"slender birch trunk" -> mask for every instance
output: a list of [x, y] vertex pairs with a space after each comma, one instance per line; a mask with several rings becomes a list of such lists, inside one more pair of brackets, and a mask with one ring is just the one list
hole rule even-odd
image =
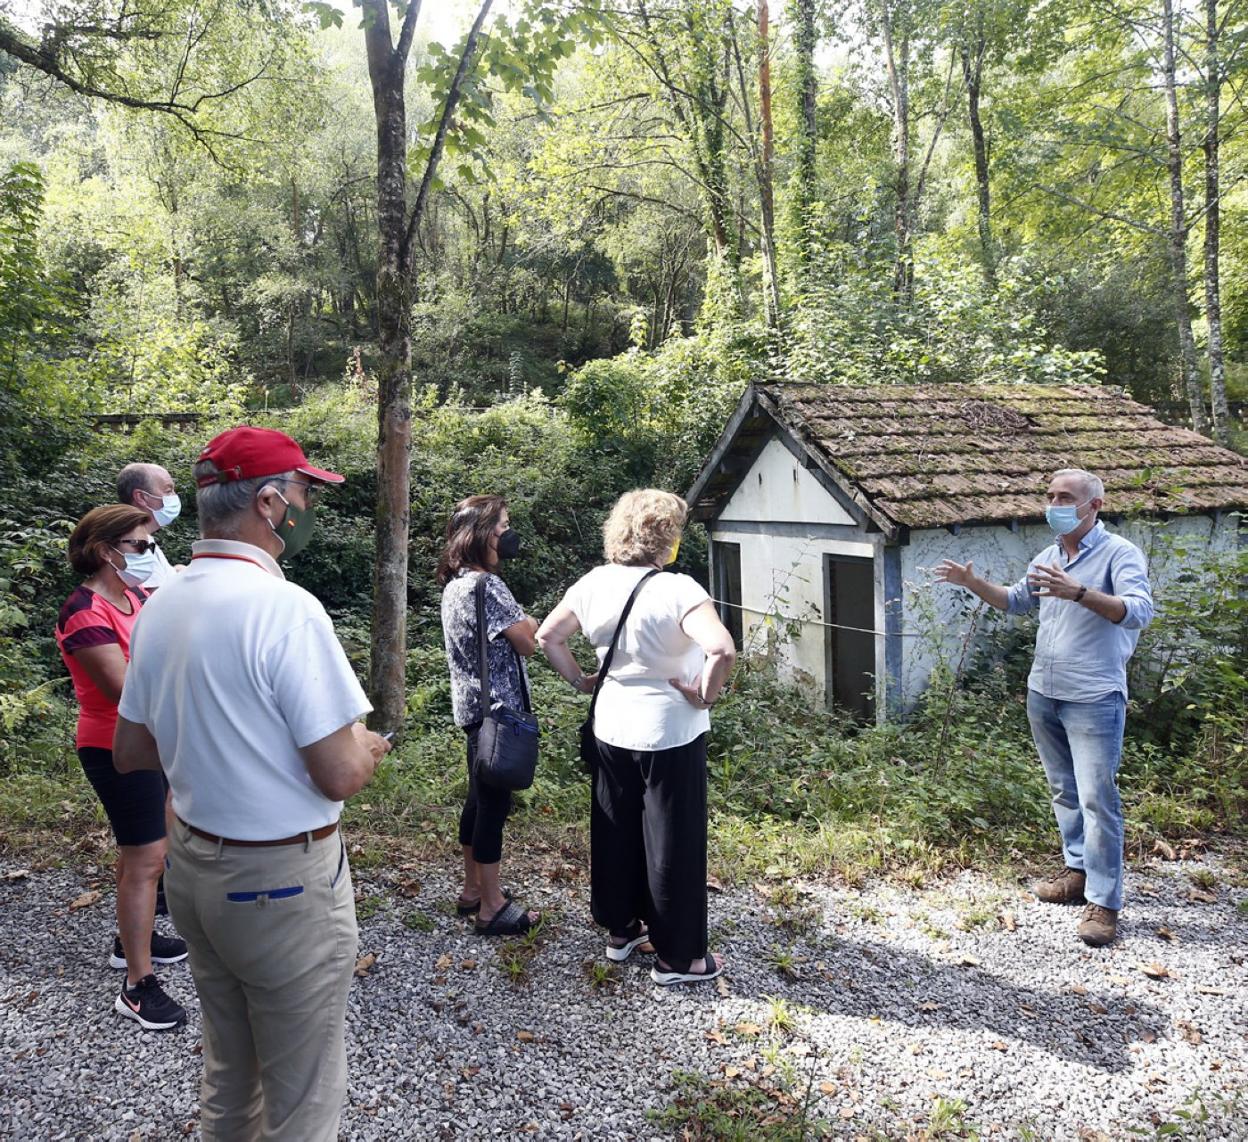
[[1166, 99], [1167, 164], [1169, 175], [1171, 207], [1171, 222], [1169, 230], [1169, 245], [1172, 280], [1172, 294], [1179, 337], [1180, 365], [1184, 388], [1189, 402], [1194, 430], [1207, 436], [1210, 429], [1197, 362], [1188, 295], [1188, 269], [1186, 247], [1188, 232], [1184, 198], [1180, 120], [1177, 97], [1173, 0], [1163, 0], [1163, 77]]
[[1224, 445], [1229, 439], [1229, 414], [1226, 395], [1226, 379], [1220, 291], [1220, 98], [1222, 79], [1218, 54], [1219, 27], [1217, 13], [1217, 0], [1205, 0], [1206, 48], [1205, 71], [1206, 88], [1205, 185], [1204, 278], [1210, 373], [1210, 390], [1213, 438]]

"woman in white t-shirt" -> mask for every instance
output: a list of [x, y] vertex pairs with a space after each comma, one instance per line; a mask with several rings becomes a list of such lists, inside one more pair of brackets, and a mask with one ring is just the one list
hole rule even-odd
[[707, 950], [706, 848], [708, 711], [717, 699], [736, 658], [733, 643], [706, 591], [691, 577], [677, 573], [652, 574], [675, 560], [688, 507], [679, 496], [648, 488], [622, 495], [603, 526], [605, 563], [576, 581], [538, 630], [537, 639], [555, 670], [581, 693], [591, 694], [599, 676], [582, 673], [566, 642], [579, 629], [594, 646], [601, 666], [629, 597], [636, 590], [635, 603], [622, 629], [595, 707], [593, 729], [597, 747], [591, 821], [591, 906], [594, 919], [610, 931], [607, 958], [620, 963], [651, 942], [658, 959], [651, 978], [662, 985], [711, 979], [722, 972], [722, 959]]

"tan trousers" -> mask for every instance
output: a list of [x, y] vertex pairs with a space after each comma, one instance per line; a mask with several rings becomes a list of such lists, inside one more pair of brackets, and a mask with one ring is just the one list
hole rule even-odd
[[202, 1138], [211, 1142], [251, 1140], [309, 1142], [336, 1140], [347, 1080], [344, 1028], [347, 998], [359, 944], [350, 869], [340, 832], [309, 844], [253, 848], [221, 846], [197, 837], [176, 819], [170, 832], [166, 891], [172, 919], [187, 942], [203, 1018], [203, 1073], [200, 1098]]

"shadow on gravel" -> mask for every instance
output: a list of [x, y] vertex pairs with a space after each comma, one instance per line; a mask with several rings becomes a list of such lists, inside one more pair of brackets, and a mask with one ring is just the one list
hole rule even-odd
[[1169, 1029], [1169, 1018], [1156, 1007], [1135, 998], [1093, 991], [1075, 992], [1070, 985], [1054, 991], [1013, 984], [975, 966], [943, 962], [884, 944], [837, 940], [818, 949], [822, 967], [776, 988], [775, 976], [739, 970], [733, 972], [734, 992], [760, 998], [779, 993], [821, 1014], [880, 1019], [918, 1031], [943, 1027], [969, 1031], [982, 1030], [1003, 1038], [1010, 1037], [1068, 1061], [1112, 1073], [1127, 1071], [1134, 1065], [1128, 1050], [1132, 1043], [1154, 1041]]

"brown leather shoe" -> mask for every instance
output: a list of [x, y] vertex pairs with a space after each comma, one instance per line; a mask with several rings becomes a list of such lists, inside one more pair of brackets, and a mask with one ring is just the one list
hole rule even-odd
[[1077, 933], [1085, 943], [1094, 947], [1106, 946], [1116, 938], [1118, 912], [1090, 902], [1085, 909]]
[[1084, 871], [1067, 867], [1059, 874], [1050, 880], [1039, 882], [1034, 887], [1035, 894], [1042, 902], [1062, 904], [1086, 904], [1085, 892], [1086, 878]]

